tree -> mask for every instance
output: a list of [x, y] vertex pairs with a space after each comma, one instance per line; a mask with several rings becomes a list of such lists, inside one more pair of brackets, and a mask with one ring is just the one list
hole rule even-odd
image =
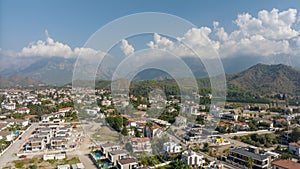
[[121, 130], [121, 135], [122, 133], [125, 137], [126, 136], [128, 135], [128, 131], [126, 127], [123, 127], [122, 132]]
[[118, 116], [112, 117], [111, 116], [106, 118], [107, 124], [108, 122], [110, 126], [117, 131], [120, 132], [122, 128], [123, 124], [123, 120], [121, 116]]
[[209, 145], [206, 141], [203, 146], [203, 150], [204, 152], [208, 152], [209, 150]]
[[172, 168], [175, 169], [189, 169], [190, 168], [189, 165], [186, 164], [182, 161], [178, 159], [177, 159], [171, 163]]
[[253, 169], [252, 168], [254, 164], [253, 158], [252, 157], [248, 157], [247, 162], [246, 160], [246, 165], [249, 169]]
[[139, 131], [136, 127], [135, 129], [135, 136], [137, 137], [141, 137], [142, 135], [141, 131]]
[[298, 128], [294, 128], [291, 134], [291, 139], [293, 142], [297, 142], [300, 141], [300, 128], [296, 127]]
[[37, 169], [37, 166], [35, 165], [31, 165], [30, 164], [29, 169]]
[[292, 159], [293, 155], [292, 157], [292, 154], [288, 153], [282, 153], [281, 158], [282, 159]]

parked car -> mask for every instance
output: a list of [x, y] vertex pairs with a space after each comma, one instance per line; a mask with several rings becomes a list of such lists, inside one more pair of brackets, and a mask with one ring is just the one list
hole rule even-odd
[[22, 155], [20, 156], [18, 157], [20, 158], [26, 158], [26, 155]]

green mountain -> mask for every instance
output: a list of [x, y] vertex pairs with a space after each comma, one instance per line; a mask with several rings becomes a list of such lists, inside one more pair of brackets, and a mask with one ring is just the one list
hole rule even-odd
[[246, 91], [250, 92], [254, 94], [265, 95], [284, 94], [295, 95], [300, 95], [300, 71], [297, 70], [289, 66], [281, 64], [273, 65], [258, 64], [253, 66], [246, 70], [236, 74], [228, 75], [227, 79], [229, 86], [233, 86]]

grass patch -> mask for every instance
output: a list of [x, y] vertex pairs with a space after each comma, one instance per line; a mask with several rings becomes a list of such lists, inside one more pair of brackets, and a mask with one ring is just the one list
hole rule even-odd
[[15, 167], [18, 168], [22, 168], [25, 164], [25, 162], [23, 161], [19, 161], [15, 162]]

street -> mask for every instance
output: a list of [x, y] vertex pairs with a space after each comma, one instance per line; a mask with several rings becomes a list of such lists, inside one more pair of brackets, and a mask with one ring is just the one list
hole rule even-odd
[[15, 160], [18, 160], [18, 156], [17, 158], [16, 153], [18, 153], [21, 147], [26, 140], [35, 129], [36, 128], [38, 127], [38, 123], [34, 123], [22, 134], [21, 138], [22, 136], [21, 140], [17, 139], [12, 143], [12, 144], [0, 158], [0, 168], [3, 168], [6, 164]]

